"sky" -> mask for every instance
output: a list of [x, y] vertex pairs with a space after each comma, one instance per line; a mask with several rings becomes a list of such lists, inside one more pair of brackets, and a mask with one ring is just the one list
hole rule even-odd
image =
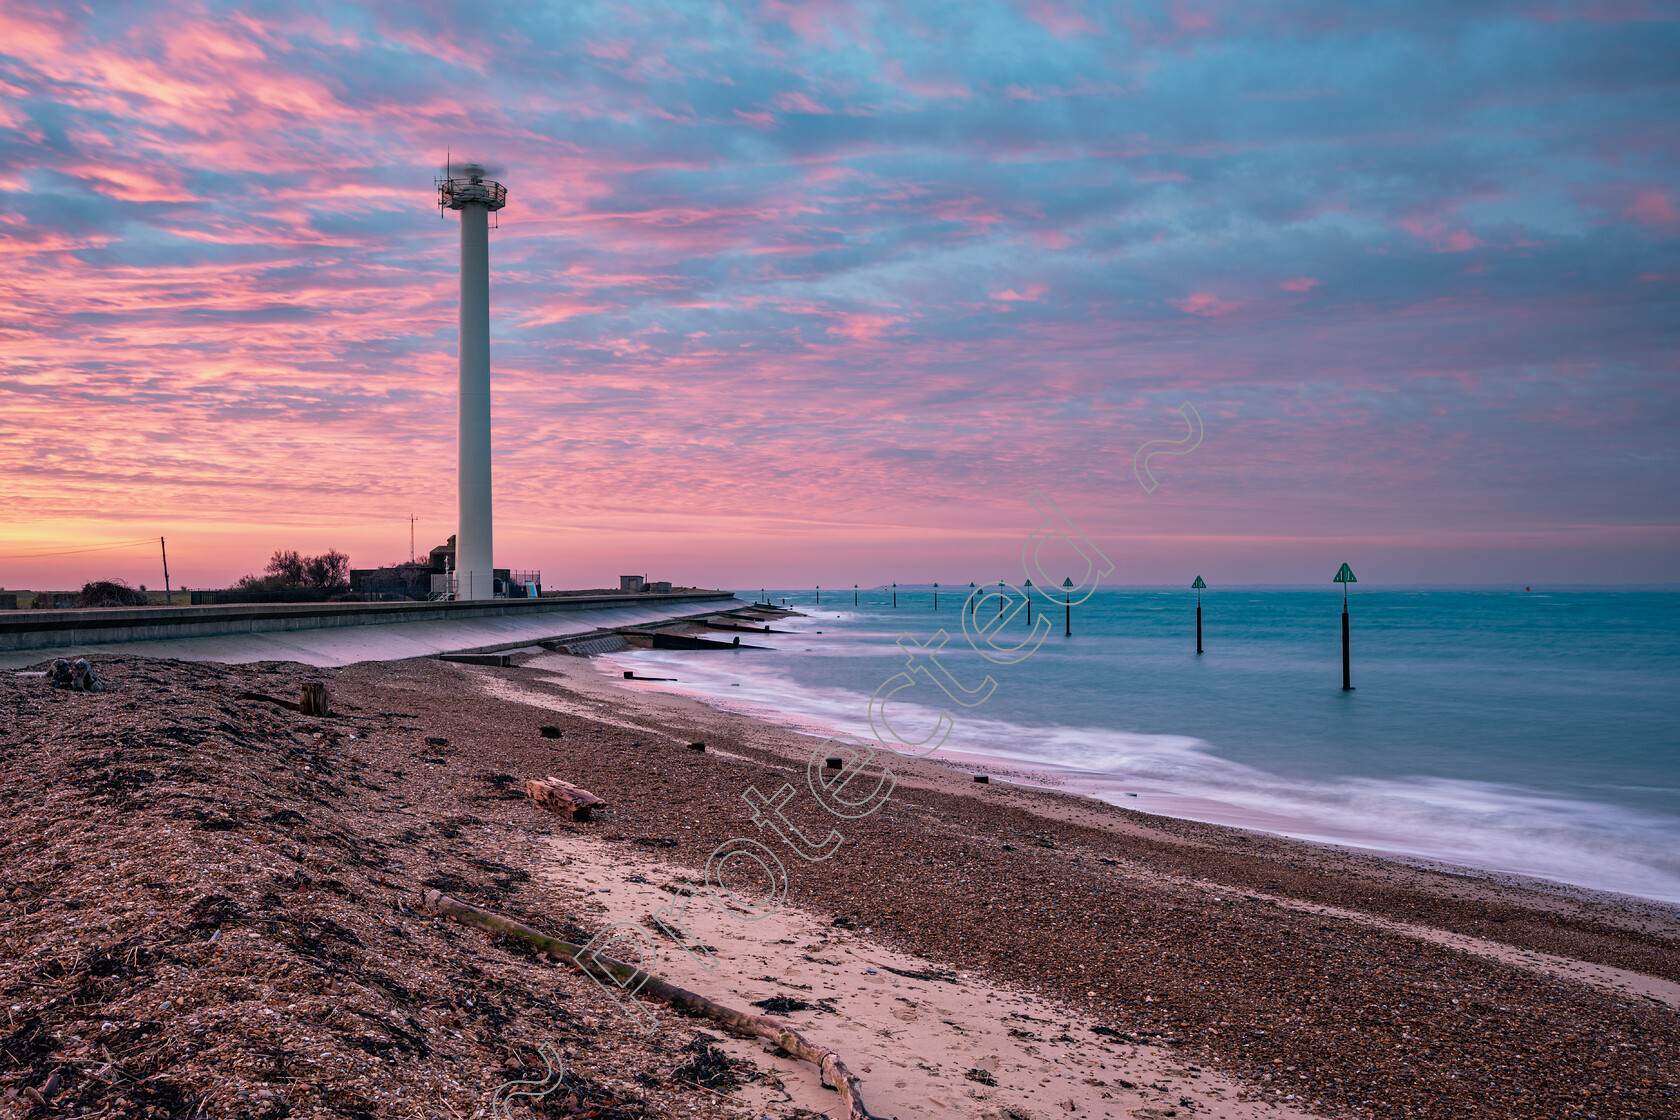
[[[510, 198], [490, 239], [497, 566], [540, 569], [547, 587], [614, 585], [621, 572], [701, 586], [794, 587], [1008, 578], [1036, 518], [1028, 495], [1041, 489], [1113, 560], [1112, 583], [1325, 583], [1345, 559], [1366, 584], [1680, 581], [1680, 175], [1680, 5], [1635, 3], [995, 2], [920, 3], [28, 4], [0, 3], [0, 587], [64, 590], [109, 575], [158, 586], [155, 538], [166, 537], [175, 585], [222, 587], [281, 548], [346, 550], [359, 567], [408, 558], [411, 516], [421, 552], [454, 531], [458, 219], [437, 209], [434, 182], [447, 157], [494, 164]], [[1151, 490], [1133, 464], [1147, 440], [1189, 440], [1184, 404], [1203, 422], [1195, 449], [1150, 460]]]

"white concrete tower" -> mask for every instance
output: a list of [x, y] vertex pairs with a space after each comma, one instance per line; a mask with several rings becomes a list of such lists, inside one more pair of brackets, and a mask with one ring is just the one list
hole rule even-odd
[[465, 165], [459, 177], [451, 173], [439, 181], [440, 207], [458, 210], [461, 215], [459, 331], [458, 520], [456, 551], [456, 598], [462, 600], [494, 598], [492, 493], [488, 246], [489, 214], [505, 206], [506, 187], [486, 178], [483, 166]]

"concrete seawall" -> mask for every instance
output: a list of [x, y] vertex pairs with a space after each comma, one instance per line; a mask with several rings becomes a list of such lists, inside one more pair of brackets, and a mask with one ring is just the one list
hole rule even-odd
[[5, 612], [0, 618], [0, 663], [14, 666], [50, 656], [119, 653], [234, 663], [274, 659], [329, 665], [515, 646], [621, 626], [699, 615], [727, 607], [735, 598], [723, 590], [460, 602], [280, 604]]

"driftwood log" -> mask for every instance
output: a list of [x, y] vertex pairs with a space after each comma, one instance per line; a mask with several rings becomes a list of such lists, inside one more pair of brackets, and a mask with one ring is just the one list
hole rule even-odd
[[270, 703], [295, 711], [299, 711], [299, 705], [295, 702], [276, 697], [263, 693], [252, 691], [242, 691], [238, 698], [242, 700], [252, 700]]
[[588, 820], [591, 809], [606, 807], [606, 802], [594, 794], [551, 775], [545, 779], [528, 780], [525, 784], [526, 792], [532, 801], [540, 806], [567, 816], [578, 821]]
[[302, 686], [299, 701], [292, 701], [255, 691], [245, 691], [240, 694], [239, 699], [266, 702], [309, 716], [330, 716], [329, 704], [330, 694], [325, 684], [320, 682], [308, 682]]
[[[743, 1038], [760, 1038], [770, 1041], [795, 1057], [816, 1066], [840, 1094], [846, 1120], [884, 1120], [867, 1110], [862, 1097], [862, 1082], [832, 1050], [811, 1041], [795, 1029], [775, 1019], [738, 1011], [647, 974], [647, 980], [637, 991], [690, 1014], [710, 1019], [730, 1034]], [[629, 981], [640, 970], [613, 958], [595, 954], [593, 963], [582, 958], [585, 947], [546, 935], [519, 922], [457, 900], [434, 889], [424, 892], [424, 909], [492, 933], [502, 933], [519, 938], [550, 957], [566, 963], [595, 978], [606, 982]]]

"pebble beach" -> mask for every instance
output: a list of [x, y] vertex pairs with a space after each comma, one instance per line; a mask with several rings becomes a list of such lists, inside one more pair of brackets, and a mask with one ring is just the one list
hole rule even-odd
[[[53, 691], [41, 676], [5, 675], [0, 753], [0, 982], [8, 1011], [0, 1058], [6, 1108], [30, 1116], [485, 1116], [497, 1084], [543, 1074], [536, 1046], [553, 1044], [570, 1080], [529, 1107], [531, 1116], [839, 1116], [815, 1069], [669, 1013], [646, 1035], [592, 982], [513, 943], [423, 913], [428, 888], [580, 942], [613, 921], [635, 922], [702, 872], [718, 843], [755, 834], [743, 792], [802, 780], [816, 738], [604, 675], [584, 658], [543, 652], [497, 667], [421, 660], [324, 670], [288, 664], [229, 667], [125, 657], [96, 660], [109, 693]], [[1227, 1116], [1668, 1117], [1680, 1086], [1680, 915], [1670, 905], [1457, 868], [1428, 867], [1236, 829], [1151, 815], [1058, 791], [1001, 766], [976, 784], [972, 766], [893, 758], [896, 791], [881, 810], [845, 825], [841, 848], [820, 863], [787, 858], [787, 899], [771, 921], [698, 926], [688, 932], [721, 950], [710, 973], [674, 944], [660, 958], [674, 982], [739, 1008], [764, 1002], [847, 1059], [879, 1116], [1090, 1117]], [[590, 821], [569, 821], [528, 801], [521, 783], [553, 774], [606, 800]], [[290, 696], [317, 679], [331, 690], [331, 715], [307, 716], [244, 694]], [[697, 1054], [725, 1075], [706, 1085]]]

